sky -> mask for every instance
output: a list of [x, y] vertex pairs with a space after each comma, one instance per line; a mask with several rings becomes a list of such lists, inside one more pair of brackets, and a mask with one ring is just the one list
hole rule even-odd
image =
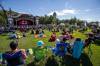
[[69, 19], [75, 17], [82, 20], [93, 21], [100, 21], [100, 0], [0, 0], [0, 3], [3, 5], [5, 9], [9, 10], [10, 7], [13, 11], [15, 11], [21, 13], [25, 13], [34, 15], [35, 16], [42, 16], [47, 14], [48, 15], [52, 15], [54, 11], [55, 12], [57, 13], [57, 17], [60, 19]]

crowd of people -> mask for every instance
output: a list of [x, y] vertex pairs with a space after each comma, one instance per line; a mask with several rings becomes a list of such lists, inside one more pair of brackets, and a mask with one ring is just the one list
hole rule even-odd
[[[89, 46], [92, 42], [94, 39], [93, 40], [93, 35], [89, 34], [88, 38], [85, 40], [80, 39], [82, 38], [76, 38], [71, 35], [68, 31], [64, 30], [63, 31], [59, 37], [57, 37], [56, 32], [53, 31], [51, 36], [49, 40], [47, 41], [51, 42], [55, 42], [55, 46], [54, 47], [50, 46], [44, 46], [45, 43], [43, 41], [39, 41], [35, 44], [37, 44], [37, 47], [31, 48], [24, 50], [26, 49], [18, 49], [18, 41], [14, 42], [16, 41], [12, 41], [9, 46], [10, 46], [11, 50], [4, 53], [0, 53], [0, 57], [2, 58], [1, 60], [1, 64], [6, 64], [8, 66], [16, 66], [25, 65], [25, 60], [29, 55], [33, 55], [33, 61], [35, 65], [38, 65], [40, 62], [41, 60], [42, 62], [46, 59], [50, 60], [45, 62], [48, 62], [44, 65], [49, 66], [51, 66], [47, 64], [50, 63], [52, 63], [50, 64], [54, 66], [55, 63], [55, 66], [57, 66], [60, 64], [57, 64], [55, 57], [59, 57], [60, 61], [63, 62], [61, 61], [65, 58], [66, 54], [67, 56], [71, 56], [74, 59], [76, 59], [76, 63], [79, 62], [80, 62], [81, 58], [80, 58], [82, 53], [83, 53], [84, 48]], [[42, 37], [44, 35], [44, 31], [42, 30], [36, 30], [36, 33], [33, 29], [31, 32], [31, 34], [35, 34], [35, 35], [39, 34], [39, 37]], [[52, 55], [48, 57], [48, 54], [47, 53], [51, 51], [52, 53]], [[23, 37], [25, 37], [26, 36], [24, 32], [23, 33]], [[17, 38], [16, 35], [15, 34], [12, 36], [15, 36], [15, 38]], [[50, 51], [47, 50], [49, 49]]]

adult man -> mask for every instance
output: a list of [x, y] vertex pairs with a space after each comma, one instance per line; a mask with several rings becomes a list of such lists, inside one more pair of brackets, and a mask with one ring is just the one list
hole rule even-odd
[[26, 55], [25, 50], [22, 50], [18, 49], [18, 43], [13, 41], [10, 43], [10, 45], [11, 51], [8, 51], [3, 54], [3, 62], [4, 64], [6, 60], [7, 64], [7, 66], [16, 66], [23, 65], [25, 63]]

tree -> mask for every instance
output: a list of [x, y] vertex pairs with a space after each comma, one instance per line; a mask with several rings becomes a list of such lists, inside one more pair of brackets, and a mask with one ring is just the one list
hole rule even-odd
[[41, 16], [39, 19], [39, 23], [42, 24], [44, 24], [44, 16]]
[[0, 16], [1, 21], [0, 22], [3, 22], [1, 24], [5, 26], [7, 25], [8, 21], [7, 16], [7, 12], [1, 4], [0, 5], [1, 10], [2, 9], [0, 13], [1, 18]]
[[1, 15], [0, 18], [0, 25], [5, 25], [6, 20], [5, 22], [5, 20]]
[[75, 16], [74, 18], [70, 19], [69, 22], [71, 25], [75, 25], [77, 19], [76, 18]]
[[55, 24], [57, 23], [57, 18], [56, 17], [57, 15], [55, 11], [53, 14], [53, 16], [52, 23]]
[[54, 16], [50, 15], [48, 21], [49, 25], [50, 24], [53, 22], [53, 17]]

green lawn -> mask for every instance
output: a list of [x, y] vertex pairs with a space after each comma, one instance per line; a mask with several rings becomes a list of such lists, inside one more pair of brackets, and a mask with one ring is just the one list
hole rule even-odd
[[[32, 35], [29, 33], [27, 33], [27, 37], [19, 39], [19, 48], [21, 48], [26, 49], [31, 48], [36, 46], [36, 42], [39, 40], [43, 40], [46, 46], [54, 46], [54, 43], [52, 43], [48, 42], [48, 40], [50, 37], [51, 33], [47, 31], [45, 31], [45, 33], [47, 36], [47, 38], [34, 38], [33, 35]], [[92, 47], [93, 54], [91, 58], [90, 59], [93, 64], [93, 66], [100, 66], [100, 46], [95, 46], [97, 45], [93, 44]], [[11, 41], [13, 40], [9, 40], [7, 34], [2, 34], [4, 35], [0, 35], [0, 52], [4, 52], [10, 50], [9, 45], [10, 41]], [[73, 36], [75, 37], [79, 37], [83, 39], [83, 41], [86, 37], [83, 33], [75, 32], [74, 32]], [[26, 61], [27, 63], [28, 64], [32, 62], [32, 56], [29, 56]], [[86, 54], [88, 51], [88, 49], [85, 49]], [[50, 52], [48, 52], [48, 55], [50, 55]], [[60, 33], [57, 33], [58, 36]], [[39, 65], [42, 66], [44, 65]]]

